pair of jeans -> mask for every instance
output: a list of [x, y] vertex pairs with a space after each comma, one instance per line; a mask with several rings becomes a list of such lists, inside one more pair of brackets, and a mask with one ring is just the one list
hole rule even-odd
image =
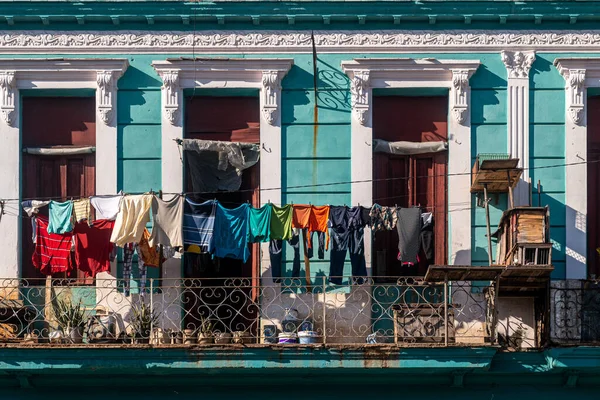
[[[282, 272], [283, 250], [283, 240], [271, 240], [269, 246], [269, 252], [270, 256], [272, 277], [274, 282], [277, 283], [281, 282]], [[293, 236], [288, 242], [293, 249], [294, 253], [292, 271], [292, 278], [299, 278], [300, 272], [300, 237], [298, 233], [294, 232]]]
[[364, 279], [367, 275], [364, 253], [364, 227], [367, 222], [363, 216], [364, 214], [362, 207], [335, 206], [330, 208], [330, 219], [329, 223], [331, 230], [332, 245], [330, 255], [330, 276], [329, 281], [334, 284], [342, 284], [343, 271], [347, 251], [349, 250], [352, 269], [353, 283], [363, 283]]

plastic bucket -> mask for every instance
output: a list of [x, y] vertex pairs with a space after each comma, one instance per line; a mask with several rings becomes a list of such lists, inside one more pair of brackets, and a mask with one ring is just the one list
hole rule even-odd
[[297, 343], [297, 335], [294, 333], [280, 333], [278, 336], [279, 344], [293, 344]]
[[298, 331], [298, 336], [300, 344], [313, 344], [317, 343], [317, 336], [318, 338], [317, 332], [311, 331], [300, 331], [299, 333]]

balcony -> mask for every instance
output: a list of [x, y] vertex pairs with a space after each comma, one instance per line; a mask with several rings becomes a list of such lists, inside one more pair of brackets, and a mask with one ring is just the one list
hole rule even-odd
[[482, 346], [496, 343], [495, 281], [473, 283], [465, 280], [446, 280], [442, 282], [428, 282], [420, 278], [396, 278], [395, 282], [389, 279], [369, 278], [356, 281], [351, 278], [344, 279], [345, 285], [328, 284], [326, 277], [316, 277], [309, 286], [297, 279], [287, 279], [275, 285], [270, 279], [256, 280], [249, 278], [158, 280], [149, 279], [144, 287], [132, 279], [128, 294], [124, 280], [97, 280], [94, 286], [82, 286], [71, 280], [49, 279], [33, 282], [16, 279], [0, 280], [0, 341], [12, 346], [175, 346], [179, 345], [280, 347], [305, 345], [320, 346], [350, 346], [370, 344], [415, 347]]

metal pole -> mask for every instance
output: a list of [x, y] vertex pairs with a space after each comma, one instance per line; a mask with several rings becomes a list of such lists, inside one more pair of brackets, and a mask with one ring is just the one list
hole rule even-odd
[[486, 216], [487, 237], [488, 247], [488, 260], [490, 267], [492, 264], [492, 251], [491, 232], [490, 221], [489, 202], [487, 190], [487, 184], [484, 183], [483, 188], [484, 186], [484, 197]]
[[154, 279], [152, 277], [150, 280], [150, 342], [152, 345], [152, 340], [154, 328], [154, 313], [153, 294], [154, 290], [153, 289], [153, 283]]
[[327, 344], [326, 323], [326, 277], [322, 276], [322, 294], [323, 298], [322, 305], [323, 330], [323, 344]]
[[444, 307], [445, 329], [445, 335], [444, 342], [445, 340], [445, 345], [448, 346], [449, 340], [448, 335], [449, 337], [449, 326], [448, 305], [448, 280], [447, 273], [445, 273], [444, 280]]

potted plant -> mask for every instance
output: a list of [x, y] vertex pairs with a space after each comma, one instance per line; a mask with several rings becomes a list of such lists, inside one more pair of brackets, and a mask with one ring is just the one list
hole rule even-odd
[[201, 324], [199, 328], [198, 341], [199, 344], [210, 344], [214, 343], [214, 335], [212, 329], [212, 323], [207, 319], [201, 318]]
[[53, 297], [52, 304], [54, 316], [57, 322], [59, 330], [61, 333], [62, 339], [69, 343], [83, 343], [83, 333], [86, 322], [85, 311], [81, 299], [76, 303], [74, 303], [69, 300], [61, 300], [55, 294]]
[[132, 315], [131, 326], [133, 330], [133, 338], [136, 343], [143, 344], [148, 344], [150, 341], [151, 332], [153, 327], [157, 325], [158, 318], [147, 304], [141, 302], [141, 305], [132, 306]]

